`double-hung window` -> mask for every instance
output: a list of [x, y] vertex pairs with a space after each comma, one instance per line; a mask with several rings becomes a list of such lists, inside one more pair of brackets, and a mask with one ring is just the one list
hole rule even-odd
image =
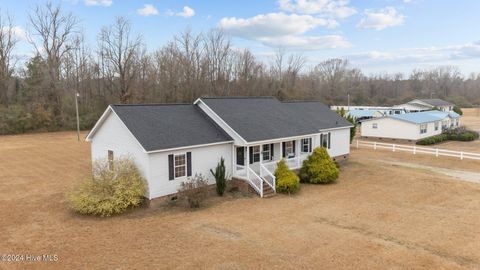
[[434, 128], [436, 132], [439, 128], [439, 122], [435, 122], [435, 125]]
[[306, 153], [310, 152], [310, 139], [308, 138], [301, 140], [301, 144], [302, 148], [301, 147], [302, 152]]
[[252, 148], [253, 162], [259, 162], [260, 160], [260, 146], [253, 146]]
[[184, 154], [176, 154], [178, 155], [174, 155], [174, 174], [175, 178], [178, 178], [186, 176], [186, 155]]
[[372, 126], [373, 129], [377, 129], [378, 128], [378, 124], [377, 123], [373, 123]]
[[295, 142], [291, 141], [287, 141], [286, 143], [285, 141], [285, 153], [287, 158], [292, 157], [296, 156], [295, 155], [293, 147], [294, 147], [293, 144]]
[[327, 133], [325, 134], [321, 134], [320, 137], [320, 145], [325, 148], [328, 149], [330, 149], [331, 133]]
[[427, 124], [421, 124], [420, 127], [420, 134], [424, 134], [427, 133]]
[[269, 160], [271, 160], [271, 149], [270, 144], [266, 144], [262, 146], [263, 150], [262, 152], [262, 156], [264, 161]]
[[114, 168], [114, 152], [112, 150], [108, 150], [108, 166], [109, 170], [113, 170]]

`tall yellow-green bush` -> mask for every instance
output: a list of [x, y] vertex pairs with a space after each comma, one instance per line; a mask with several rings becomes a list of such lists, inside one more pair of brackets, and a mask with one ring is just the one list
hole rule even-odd
[[277, 169], [276, 169], [274, 174], [276, 179], [276, 191], [282, 193], [287, 193], [289, 194], [297, 192], [300, 188], [300, 182], [299, 178], [294, 172], [290, 170], [286, 164], [285, 160], [281, 159], [277, 164]]
[[74, 190], [67, 194], [67, 198], [72, 209], [78, 213], [88, 215], [109, 216], [125, 212], [127, 209], [141, 205], [144, 199], [144, 195], [146, 191], [146, 183], [132, 160], [128, 158], [115, 159], [112, 171], [109, 168], [108, 160], [97, 160], [94, 164], [92, 177], [79, 184]]
[[311, 155], [305, 160], [304, 159], [303, 165], [300, 171], [300, 177], [302, 182], [307, 183], [312, 183], [316, 184], [321, 183], [329, 183], [334, 181], [338, 178], [339, 174], [339, 170], [333, 161], [330, 157], [326, 149], [322, 147], [317, 147], [319, 148], [315, 148]]

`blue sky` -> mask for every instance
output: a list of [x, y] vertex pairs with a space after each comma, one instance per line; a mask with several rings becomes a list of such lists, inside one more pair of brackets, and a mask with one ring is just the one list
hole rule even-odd
[[[134, 30], [142, 35], [149, 50], [153, 50], [163, 45], [175, 35], [189, 27], [195, 32], [206, 31], [215, 27], [220, 27], [231, 36], [235, 47], [251, 49], [260, 59], [268, 62], [276, 49], [281, 46], [288, 52], [305, 54], [309, 67], [328, 58], [346, 58], [356, 67], [360, 68], [367, 74], [395, 73], [400, 72], [407, 74], [413, 69], [449, 65], [457, 66], [466, 75], [472, 72], [480, 72], [480, 32], [476, 29], [480, 23], [480, 1], [474, 0], [452, 1], [426, 0], [372, 0], [368, 1], [342, 0], [274, 0], [256, 1], [250, 0], [236, 1], [180, 0], [59, 0], [52, 2], [61, 4], [63, 9], [74, 13], [80, 20], [89, 43], [95, 46], [95, 38], [101, 27], [112, 23], [116, 16], [126, 16], [132, 21]], [[20, 36], [31, 27], [28, 24], [28, 11], [32, 10], [39, 1], [0, 0], [1, 11], [13, 15]], [[24, 40], [20, 50], [24, 51], [33, 50]]]

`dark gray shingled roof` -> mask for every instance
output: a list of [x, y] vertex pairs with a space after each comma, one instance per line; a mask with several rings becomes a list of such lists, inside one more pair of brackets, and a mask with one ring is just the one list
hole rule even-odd
[[307, 102], [283, 103], [272, 97], [233, 97], [217, 98], [205, 97], [200, 99], [206, 104], [243, 138], [248, 142], [252, 142], [273, 139], [305, 135], [317, 133], [321, 129], [350, 126], [348, 122], [326, 107], [318, 102]]
[[282, 103], [286, 106], [291, 110], [295, 112], [298, 116], [308, 120], [317, 130], [326, 129], [345, 127], [352, 126], [352, 124], [344, 118], [339, 115], [334, 111], [333, 111], [327, 106], [317, 101], [293, 101]]
[[113, 110], [117, 114], [140, 143], [146, 151], [151, 151], [190, 146], [229, 141], [233, 140], [202, 111], [196, 105], [188, 104], [146, 104], [144, 105], [111, 105]]
[[418, 99], [421, 101], [425, 103], [429, 104], [433, 106], [448, 106], [453, 105], [452, 103], [445, 101], [441, 99]]

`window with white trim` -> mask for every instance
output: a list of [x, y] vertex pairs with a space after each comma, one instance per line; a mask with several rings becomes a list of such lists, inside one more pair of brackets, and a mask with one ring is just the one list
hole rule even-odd
[[331, 133], [327, 133], [325, 134], [321, 134], [320, 137], [320, 144], [323, 148], [330, 149], [330, 139]]
[[287, 158], [292, 157], [296, 156], [295, 155], [293, 148], [293, 141], [288, 141], [286, 142], [285, 143], [285, 153]]
[[439, 122], [437, 122], [439, 121], [435, 122], [434, 130], [437, 131], [439, 128]]
[[183, 177], [186, 176], [186, 172], [187, 170], [186, 166], [187, 166], [186, 158], [186, 154], [176, 154], [178, 155], [174, 155], [174, 177], [177, 178]]
[[262, 156], [264, 161], [271, 160], [271, 149], [270, 144], [266, 144], [262, 146], [263, 150], [262, 152]]
[[302, 139], [301, 142], [301, 147], [302, 145], [301, 149], [303, 153], [307, 153], [310, 152], [310, 139], [306, 138], [307, 139]]
[[378, 128], [378, 124], [377, 123], [373, 123], [372, 126], [373, 129], [377, 129]]
[[113, 170], [114, 168], [114, 152], [112, 150], [108, 150], [108, 166], [109, 170]]
[[427, 124], [421, 124], [420, 127], [420, 134], [424, 134], [427, 133]]
[[252, 148], [253, 162], [259, 162], [260, 160], [260, 146], [256, 145], [258, 146], [253, 146]]

